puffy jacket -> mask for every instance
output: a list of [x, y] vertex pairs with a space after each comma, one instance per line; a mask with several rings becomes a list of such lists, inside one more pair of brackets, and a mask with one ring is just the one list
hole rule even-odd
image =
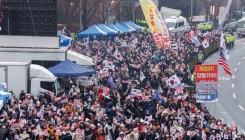
[[234, 36], [231, 35], [230, 38], [231, 38], [231, 42], [234, 42]]

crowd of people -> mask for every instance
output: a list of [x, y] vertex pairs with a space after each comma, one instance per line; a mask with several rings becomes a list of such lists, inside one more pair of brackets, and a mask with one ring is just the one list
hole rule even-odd
[[[172, 43], [172, 50], [166, 50], [155, 46], [154, 40], [150, 33], [133, 32], [126, 35], [120, 35], [108, 41], [99, 41], [95, 39], [91, 41], [86, 40], [74, 41], [73, 46], [73, 50], [93, 58], [96, 62], [99, 82], [91, 81], [85, 86], [79, 85], [72, 85], [69, 91], [60, 88], [58, 95], [52, 96], [47, 92], [35, 98], [30, 94], [22, 91], [18, 99], [12, 93], [10, 104], [5, 104], [1, 111], [1, 115], [2, 123], [7, 124], [6, 131], [1, 135], [4, 140], [86, 140], [196, 140], [228, 140], [232, 139], [241, 140], [243, 135], [236, 130], [236, 124], [231, 126], [226, 125], [222, 118], [217, 119], [212, 116], [204, 105], [196, 102], [194, 82], [191, 72], [188, 67], [189, 62], [197, 55], [199, 51], [203, 51], [205, 47], [201, 43], [198, 47], [188, 39], [188, 32], [184, 32], [172, 33], [170, 39]], [[193, 31], [198, 35], [199, 42], [208, 41], [210, 45], [219, 39], [219, 35], [210, 33], [205, 35], [200, 34], [195, 30]], [[169, 86], [168, 78], [175, 74], [183, 84], [178, 88], [173, 88]], [[77, 81], [81, 82], [81, 78]]]

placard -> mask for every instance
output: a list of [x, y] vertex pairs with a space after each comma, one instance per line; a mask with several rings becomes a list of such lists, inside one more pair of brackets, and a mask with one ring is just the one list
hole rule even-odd
[[218, 68], [217, 64], [212, 64], [208, 65], [196, 65], [195, 68], [196, 93], [197, 94], [196, 99], [197, 97], [197, 102], [217, 102], [218, 100]]

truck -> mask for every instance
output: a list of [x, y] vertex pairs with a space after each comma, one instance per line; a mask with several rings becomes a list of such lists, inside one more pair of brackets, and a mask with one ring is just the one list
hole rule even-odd
[[0, 62], [0, 83], [6, 83], [6, 91], [13, 91], [14, 95], [18, 98], [21, 91], [24, 90], [25, 93], [29, 93], [35, 97], [41, 93], [48, 92], [52, 95], [56, 94], [58, 90], [60, 87], [60, 85], [56, 77], [49, 71], [43, 67], [39, 65], [32, 64], [29, 62]]
[[160, 10], [160, 12], [162, 16], [163, 21], [164, 21], [168, 18], [171, 18], [173, 16], [180, 16], [182, 12], [181, 10], [171, 9], [173, 8], [164, 7], [162, 6]]
[[[69, 51], [67, 47], [61, 47], [57, 49], [47, 49], [27, 48], [10, 48], [0, 47], [0, 62], [28, 62], [32, 64], [36, 64], [42, 66], [47, 69], [54, 66], [67, 59], [68, 59], [77, 64], [80, 65], [90, 68], [95, 69], [95, 63], [93, 59], [89, 57], [75, 52], [70, 50]], [[90, 75], [88, 76], [82, 76], [82, 85], [86, 86], [86, 85], [90, 80], [94, 80], [97, 83], [96, 75]]]
[[[0, 62], [28, 62], [32, 64], [36, 64], [44, 67], [48, 69], [49, 68], [54, 66], [67, 59], [68, 59], [77, 64], [83, 66], [90, 68], [95, 69], [95, 65], [96, 65], [93, 59], [89, 57], [70, 50], [66, 47], [60, 47], [59, 42], [60, 44], [60, 40], [59, 37], [49, 37], [27, 36], [18, 36], [4, 35], [0, 35]], [[91, 80], [93, 80], [97, 83], [96, 76], [94, 75], [90, 75], [88, 76], [82, 76], [82, 84], [85, 85]]]

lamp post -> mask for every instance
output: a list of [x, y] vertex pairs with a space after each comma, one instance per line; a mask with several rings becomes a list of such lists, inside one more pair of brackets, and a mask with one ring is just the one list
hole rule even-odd
[[80, 21], [80, 30], [81, 32], [83, 28], [82, 23], [82, 0], [80, 0], [80, 19], [79, 17]]
[[191, 20], [192, 22], [193, 12], [193, 0], [191, 0]]
[[111, 3], [114, 3], [114, 0], [108, 0], [108, 5], [107, 14], [108, 12], [107, 20], [107, 24], [109, 24], [110, 20], [110, 18], [111, 14], [110, 16], [111, 8]]
[[135, 3], [133, 3], [133, 22], [135, 22]]

